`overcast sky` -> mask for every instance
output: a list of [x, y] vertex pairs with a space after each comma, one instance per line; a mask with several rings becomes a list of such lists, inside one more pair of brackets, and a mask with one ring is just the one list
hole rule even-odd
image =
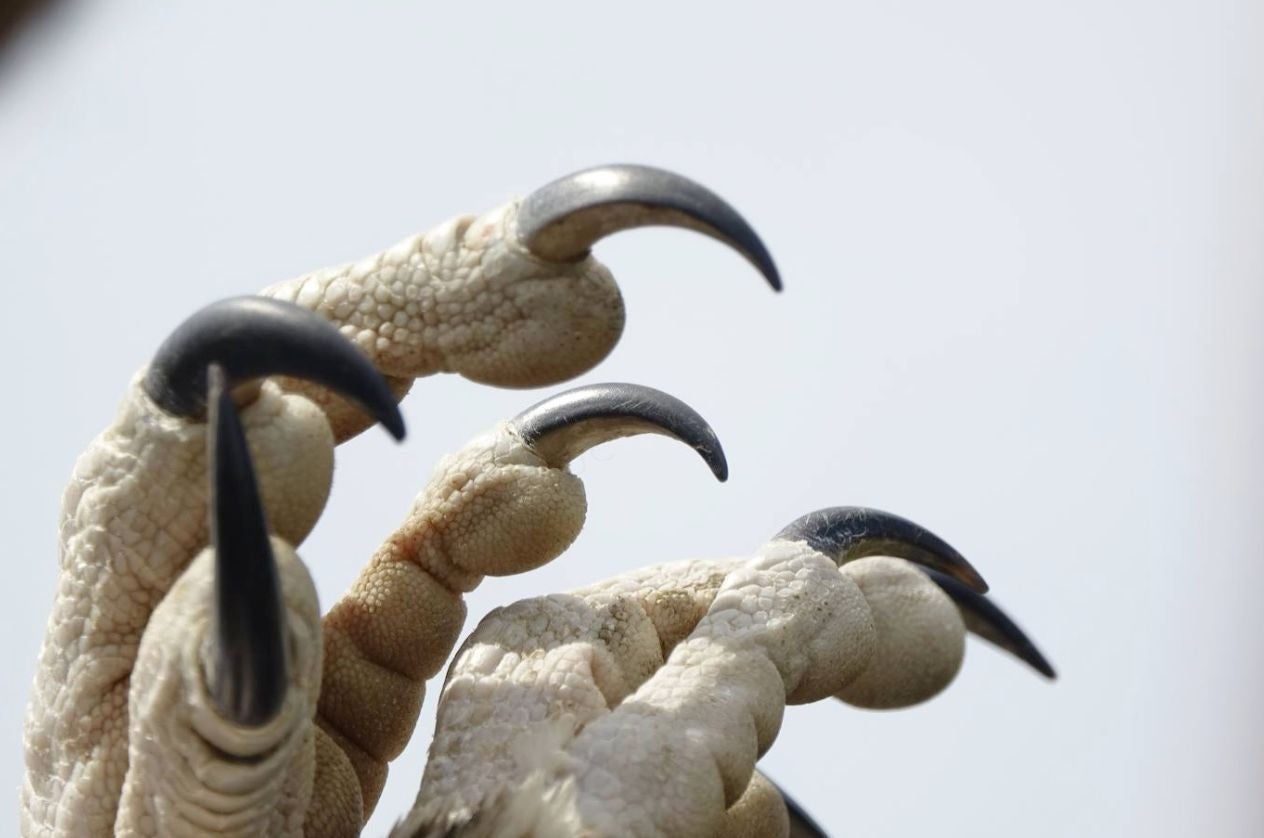
[[[627, 298], [628, 328], [614, 355], [584, 379], [644, 382], [680, 396], [710, 419], [729, 452], [732, 480], [718, 486], [691, 453], [658, 437], [613, 443], [575, 462], [589, 492], [589, 524], [574, 547], [552, 565], [522, 577], [490, 581], [469, 598], [472, 621], [499, 603], [572, 587], [661, 560], [748, 553], [796, 515], [829, 504], [868, 504], [908, 515], [951, 541], [989, 578], [994, 596], [1038, 641], [1063, 676], [1055, 685], [975, 640], [956, 684], [925, 707], [873, 714], [832, 702], [790, 709], [764, 768], [836, 835], [1258, 835], [1264, 827], [1261, 618], [1261, 410], [1264, 282], [1264, 7], [1256, 2], [958, 3], [768, 4], [485, 4], [358, 5], [73, 3], [18, 44], [0, 68], [0, 278], [9, 319], [3, 333], [3, 522], [9, 540], [0, 715], [8, 720], [0, 782], [15, 798], [22, 776], [20, 721], [55, 582], [58, 499], [77, 455], [109, 421], [131, 377], [176, 322], [207, 302], [368, 254], [456, 214], [485, 210], [567, 172], [601, 162], [640, 161], [683, 171], [728, 197], [760, 231], [780, 265], [787, 290], [777, 297], [739, 257], [705, 238], [679, 231], [630, 232], [599, 245]], [[341, 449], [327, 513], [302, 549], [328, 605], [400, 519], [438, 458], [544, 394], [496, 390], [445, 375], [418, 383], [404, 408], [412, 435], [401, 448], [372, 432]], [[415, 796], [433, 720], [435, 682], [414, 743], [397, 762], [369, 834], [382, 834]]]

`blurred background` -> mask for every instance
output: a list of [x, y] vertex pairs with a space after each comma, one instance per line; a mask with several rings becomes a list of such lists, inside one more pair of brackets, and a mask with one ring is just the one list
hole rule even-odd
[[[761, 765], [835, 835], [1259, 835], [1264, 828], [1261, 617], [1261, 314], [1264, 297], [1264, 6], [1249, 0], [1034, 4], [996, 2], [730, 3], [707, 10], [681, 3], [356, 5], [219, 3], [199, 7], [65, 1], [21, 31], [0, 57], [0, 286], [10, 321], [3, 331], [2, 504], [9, 572], [0, 693], [0, 788], [16, 800], [22, 772], [20, 724], [55, 582], [58, 499], [77, 455], [110, 420], [130, 378], [174, 325], [203, 304], [375, 251], [456, 214], [483, 211], [575, 168], [631, 160], [675, 169], [711, 186], [747, 215], [778, 259], [787, 290], [775, 296], [738, 256], [699, 235], [658, 229], [625, 233], [597, 247], [625, 291], [629, 325], [617, 351], [583, 381], [626, 380], [654, 385], [687, 400], [712, 422], [728, 451], [733, 478], [721, 487], [688, 450], [654, 437], [611, 444], [575, 462], [589, 490], [589, 525], [567, 555], [530, 575], [489, 581], [468, 599], [472, 622], [497, 604], [576, 586], [657, 561], [749, 553], [796, 515], [829, 504], [869, 504], [914, 518], [954, 543], [989, 578], [994, 596], [1038, 642], [1062, 675], [1053, 685], [977, 640], [956, 683], [928, 705], [892, 713], [862, 712], [834, 702], [788, 708], [779, 740]], [[328, 605], [401, 518], [439, 456], [548, 393], [495, 390], [446, 375], [421, 381], [404, 405], [411, 435], [402, 447], [371, 431], [341, 449], [327, 513], [303, 550]], [[435, 681], [413, 744], [399, 760], [367, 834], [381, 835], [414, 799], [433, 722]]]

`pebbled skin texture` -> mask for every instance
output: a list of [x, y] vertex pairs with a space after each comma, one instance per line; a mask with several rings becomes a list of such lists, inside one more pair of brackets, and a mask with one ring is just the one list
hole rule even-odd
[[786, 805], [778, 789], [758, 771], [755, 771], [742, 796], [726, 810], [714, 834], [728, 838], [788, 838], [790, 831], [789, 817]]
[[[27, 723], [28, 778], [22, 794], [23, 831], [35, 835], [258, 834], [348, 835], [357, 833], [380, 794], [388, 763], [409, 741], [428, 679], [441, 666], [465, 619], [462, 597], [485, 577], [527, 571], [556, 557], [577, 536], [587, 509], [581, 482], [564, 468], [551, 468], [505, 423], [443, 460], [406, 518], [320, 625], [311, 582], [287, 544], [303, 541], [324, 504], [332, 472], [333, 437], [318, 407], [267, 382], [242, 414], [284, 583], [295, 668], [283, 715], [259, 731], [243, 731], [209, 710], [199, 668], [210, 590], [203, 426], [158, 412], [134, 381], [115, 423], [83, 454], [64, 500], [62, 577]], [[776, 808], [733, 808], [747, 793], [755, 761], [773, 742], [784, 705], [835, 695], [865, 706], [893, 706], [923, 700], [947, 684], [959, 666], [964, 628], [951, 600], [903, 559], [869, 558], [841, 568], [803, 543], [772, 541], [752, 560], [711, 560], [648, 568], [568, 594], [522, 602], [491, 614], [474, 633], [450, 670], [431, 758], [411, 823], [461, 821], [493, 800], [503, 804], [483, 825], [496, 835], [515, 812], [539, 834], [590, 829], [603, 834], [710, 835], [720, 823], [777, 820]], [[942, 635], [947, 658], [918, 659], [925, 637]]]
[[[128, 689], [139, 646], [151, 615], [208, 540], [204, 426], [159, 411], [138, 386], [143, 370], [126, 394], [118, 416], [79, 459], [63, 499], [58, 589], [44, 641], [25, 726], [26, 778], [21, 794], [21, 830], [28, 835], [107, 835], [112, 831], [127, 767]], [[520, 572], [548, 561], [572, 541], [584, 518], [583, 492], [573, 475], [514, 458], [515, 441], [480, 459], [446, 461], [427, 500], [382, 547], [351, 592], [330, 611], [323, 633], [325, 678], [315, 736], [316, 794], [308, 834], [354, 834], [370, 812], [385, 779], [385, 762], [399, 752], [415, 724], [423, 680], [437, 670], [454, 644], [465, 613], [459, 597], [484, 575]], [[480, 382], [525, 388], [565, 380], [595, 366], [615, 345], [625, 323], [622, 299], [608, 270], [591, 258], [553, 265], [527, 253], [514, 232], [518, 201], [476, 217], [462, 216], [359, 262], [320, 271], [271, 287], [263, 294], [297, 303], [328, 318], [373, 360], [399, 398], [417, 377], [450, 370]], [[271, 531], [296, 546], [313, 527], [328, 495], [334, 446], [371, 424], [357, 408], [316, 385], [276, 378], [242, 411]], [[352, 713], [366, 701], [385, 701], [390, 713]], [[535, 527], [535, 517], [544, 514], [557, 526]], [[502, 454], [505, 462], [485, 473], [479, 471]]]
[[462, 595], [476, 587], [485, 575], [507, 575], [532, 569], [557, 557], [577, 537], [587, 511], [582, 482], [567, 470], [548, 467], [505, 423], [441, 461], [404, 521], [373, 556], [347, 594], [332, 607], [325, 619], [325, 685], [320, 698], [320, 727], [341, 744], [359, 781], [362, 819], [368, 817], [386, 779], [386, 763], [400, 753], [412, 735], [424, 695], [424, 682], [436, 673], [455, 644], [466, 614]]
[[[766, 781], [752, 779], [756, 761], [774, 742], [785, 704], [882, 692], [894, 696], [886, 706], [923, 700], [947, 685], [959, 667], [964, 629], [951, 601], [907, 561], [879, 556], [839, 566], [802, 543], [773, 541], [751, 560], [704, 560], [652, 567], [566, 594], [526, 600], [493, 612], [471, 634], [451, 666], [441, 697], [431, 755], [414, 808], [392, 835], [527, 835], [559, 830], [561, 834], [661, 836], [787, 834], [785, 803]], [[947, 661], [910, 658], [928, 630], [947, 632]], [[938, 683], [904, 667], [929, 663]]]
[[903, 708], [929, 700], [945, 688], [958, 674], [964, 655], [965, 625], [958, 609], [943, 591], [910, 563], [899, 559], [875, 557], [851, 562], [843, 570], [858, 583], [873, 616], [877, 639], [877, 650], [869, 666], [838, 693], [837, 698], [855, 706], [873, 709]]
[[321, 673], [320, 616], [315, 589], [305, 567], [284, 541], [272, 539], [288, 622], [290, 681], [285, 703], [276, 718], [257, 728], [240, 727], [218, 715], [203, 679], [210, 663], [208, 644], [213, 632], [214, 553], [205, 549], [181, 576], [153, 614], [134, 667], [129, 700], [130, 732], [128, 768], [114, 833], [129, 838], [213, 835], [236, 836], [300, 836], [310, 802], [314, 767], [314, 715]]
[[[477, 217], [461, 216], [354, 263], [321, 270], [265, 289], [262, 294], [298, 304], [329, 319], [375, 363], [401, 398], [413, 379], [439, 372], [455, 372], [476, 382], [511, 387], [536, 387], [565, 381], [591, 369], [611, 351], [621, 335], [626, 317], [622, 298], [610, 272], [590, 256], [574, 263], [552, 263], [536, 258], [519, 242], [514, 228], [519, 204], [515, 201]], [[340, 398], [303, 382], [286, 381], [286, 386], [321, 403], [340, 442], [369, 426], [369, 420]]]
[[[357, 409], [315, 386], [279, 379], [242, 392], [242, 415], [277, 556], [290, 632], [291, 681], [280, 716], [256, 729], [242, 729], [214, 713], [203, 683], [213, 559], [208, 550], [205, 427], [158, 411], [137, 384], [127, 391], [117, 419], [81, 456], [64, 497], [59, 584], [26, 723], [27, 776], [21, 795], [22, 831], [30, 835], [356, 835], [378, 800], [387, 767], [412, 735], [427, 680], [441, 667], [465, 620], [462, 596], [484, 577], [528, 571], [554, 558], [574, 540], [586, 515], [583, 485], [564, 468], [551, 468], [505, 424], [443, 461], [405, 519], [322, 622], [307, 572], [293, 551], [315, 524], [329, 493], [334, 446], [370, 424]], [[465, 835], [656, 835], [781, 834], [785, 804], [753, 771], [777, 733], [784, 705], [836, 695], [863, 706], [898, 706], [923, 700], [948, 684], [960, 665], [961, 621], [950, 600], [900, 559], [869, 559], [838, 568], [802, 543], [771, 542], [755, 558], [658, 566], [566, 595], [530, 600], [493, 613], [470, 638], [448, 675], [432, 757], [415, 808], [399, 834], [452, 823]], [[368, 355], [400, 398], [417, 377], [448, 370], [485, 383], [526, 388], [561, 381], [590, 369], [614, 347], [624, 324], [624, 306], [609, 271], [590, 258], [554, 265], [533, 257], [516, 239], [516, 201], [476, 218], [460, 217], [357, 263], [316, 272], [263, 292], [322, 314]]]
[[[40, 659], [25, 726], [26, 778], [21, 795], [22, 831], [29, 835], [110, 835], [127, 767], [128, 690], [142, 635], [153, 611], [208, 540], [204, 426], [168, 416], [157, 409], [139, 387], [139, 376], [129, 388], [114, 424], [100, 435], [80, 458], [62, 501], [60, 577]], [[323, 415], [307, 400], [283, 394], [268, 384], [241, 414], [260, 479], [260, 492], [272, 530], [288, 543], [298, 544], [307, 536], [325, 502], [332, 472], [332, 439]]]
[[662, 566], [568, 594], [529, 600], [491, 613], [471, 636], [452, 665], [441, 699], [435, 737], [415, 809], [396, 834], [425, 834], [429, 824], [458, 823], [540, 772], [539, 743], [552, 743], [559, 756], [547, 776], [552, 785], [573, 788], [573, 812], [593, 834], [658, 835], [714, 834], [726, 810], [745, 793], [756, 759], [775, 739], [785, 701], [812, 701], [835, 693], [869, 658], [873, 644], [871, 620], [858, 587], [828, 559], [802, 544], [774, 542], [749, 561], [714, 560]]
[[[183, 717], [166, 715], [180, 691], [191, 706], [203, 706], [200, 683], [189, 675], [188, 645], [169, 648], [171, 636], [202, 636], [207, 609], [189, 604], [210, 596], [206, 570], [192, 560], [206, 542], [205, 427], [161, 414], [135, 385], [126, 398], [118, 420], [82, 457], [65, 500], [63, 572], [27, 722], [27, 781], [22, 794], [22, 829], [32, 835], [180, 834], [189, 821], [160, 819], [137, 801], [157, 793], [155, 764], [169, 751], [131, 750], [132, 758], [148, 757], [149, 770], [129, 760], [129, 736], [153, 740], [155, 724], [176, 750], [192, 748], [187, 730], [167, 730]], [[550, 468], [504, 422], [440, 463], [406, 518], [320, 625], [294, 636], [298, 657], [322, 668], [323, 675], [294, 686], [311, 705], [300, 725], [303, 743], [289, 763], [285, 800], [299, 800], [293, 784], [301, 786], [302, 835], [355, 835], [371, 812], [386, 777], [386, 763], [403, 749], [415, 726], [426, 679], [435, 674], [453, 647], [466, 615], [462, 596], [486, 576], [511, 574], [538, 567], [560, 554], [579, 533], [587, 510], [582, 483], [565, 468]], [[333, 439], [321, 412], [311, 402], [268, 383], [241, 415], [255, 462], [266, 514], [274, 530], [297, 542], [307, 535], [325, 500], [331, 478]], [[241, 759], [251, 747], [230, 723], [203, 715], [200, 737], [225, 736], [223, 752]], [[266, 834], [297, 834], [289, 820], [266, 821]], [[274, 798], [255, 798], [254, 809], [283, 812]], [[258, 822], [241, 813], [241, 834], [257, 834]], [[157, 718], [130, 718], [129, 685], [133, 703]], [[297, 612], [318, 614], [313, 591]], [[145, 644], [151, 620], [157, 637]]]

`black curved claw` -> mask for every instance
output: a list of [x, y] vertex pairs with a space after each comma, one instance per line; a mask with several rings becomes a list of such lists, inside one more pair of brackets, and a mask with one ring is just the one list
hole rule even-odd
[[394, 397], [376, 367], [326, 320], [298, 306], [269, 298], [246, 296], [223, 300], [205, 307], [183, 322], [159, 347], [144, 380], [144, 390], [160, 408], [175, 415], [197, 418], [205, 414], [208, 366], [216, 364], [223, 368], [230, 388], [250, 379], [273, 375], [286, 375], [310, 380], [352, 400], [377, 419], [397, 439], [404, 438], [404, 423]]
[[917, 524], [894, 514], [863, 507], [832, 507], [819, 510], [800, 517], [780, 531], [774, 538], [789, 541], [804, 541], [812, 548], [831, 557], [839, 564], [867, 556], [882, 555], [901, 558], [945, 572], [977, 591], [986, 592], [989, 588], [980, 575], [962, 555], [939, 537]]
[[244, 726], [258, 726], [274, 718], [284, 702], [288, 680], [283, 609], [278, 576], [250, 456], [223, 371], [215, 365], [210, 371], [208, 458], [212, 472], [210, 491], [211, 536], [215, 554], [214, 652], [207, 675], [209, 693], [221, 714]]
[[728, 472], [725, 455], [716, 434], [702, 417], [685, 403], [670, 395], [649, 387], [622, 383], [607, 383], [576, 388], [540, 402], [519, 414], [510, 423], [522, 439], [552, 467], [561, 467], [593, 446], [615, 439], [645, 433], [655, 433], [676, 439], [696, 449], [720, 482], [726, 480]]
[[610, 234], [635, 227], [655, 225], [688, 228], [717, 239], [738, 251], [762, 274], [775, 291], [782, 289], [779, 273], [765, 245], [743, 217], [710, 190], [678, 174], [648, 166], [625, 164], [595, 167], [560, 178], [531, 193], [521, 204], [517, 221], [518, 235], [530, 252], [548, 261], [564, 262], [582, 259], [596, 241]]
[[1049, 679], [1056, 679], [1056, 673], [1045, 657], [1019, 627], [990, 599], [964, 585], [956, 579], [932, 569], [919, 568], [954, 600], [962, 614], [966, 626], [970, 631], [1019, 658]]

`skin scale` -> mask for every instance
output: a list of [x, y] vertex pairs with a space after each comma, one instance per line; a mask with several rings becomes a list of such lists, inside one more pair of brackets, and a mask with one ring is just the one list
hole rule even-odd
[[[440, 701], [435, 739], [415, 807], [393, 833], [396, 838], [437, 835], [792, 835], [823, 834], [792, 804], [792, 817], [776, 788], [754, 772], [756, 759], [772, 745], [785, 703], [803, 703], [831, 696], [862, 707], [904, 707], [927, 700], [949, 684], [961, 665], [967, 624], [1052, 678], [1053, 671], [1031, 642], [972, 585], [982, 586], [978, 575], [951, 547], [911, 522], [871, 509], [835, 508], [804, 516], [748, 560], [703, 560], [651, 567], [566, 594], [526, 600], [491, 613], [468, 638], [450, 668]], [[863, 555], [880, 548], [909, 558]]]
[[[538, 387], [567, 380], [590, 370], [612, 350], [622, 332], [625, 316], [622, 298], [609, 271], [589, 255], [589, 247], [600, 238], [622, 229], [657, 224], [685, 227], [705, 233], [734, 248], [752, 263], [775, 291], [782, 287], [777, 270], [760, 238], [734, 210], [707, 189], [670, 173], [642, 166], [619, 165], [588, 170], [557, 180], [526, 197], [477, 216], [461, 216], [358, 262], [316, 272], [263, 290], [263, 295], [295, 303], [325, 317], [369, 357], [401, 398], [416, 378], [439, 372], [455, 372], [476, 382], [509, 387]], [[286, 385], [323, 405], [337, 440], [348, 439], [369, 425], [363, 414], [328, 392], [296, 381]]]
[[[205, 423], [166, 412], [149, 397], [138, 375], [121, 406], [118, 418], [81, 456], [63, 500], [61, 573], [26, 721], [27, 775], [22, 794], [22, 827], [26, 834], [110, 835], [119, 796], [127, 773], [128, 699], [131, 672], [150, 615], [209, 539]], [[325, 502], [332, 473], [332, 438], [322, 413], [310, 403], [265, 384], [243, 412], [271, 531], [287, 544], [300, 545], [315, 522]], [[398, 412], [380, 379], [367, 378], [378, 385], [358, 397], [374, 402], [379, 413]], [[328, 330], [329, 346], [346, 346], [334, 330]], [[344, 357], [348, 365], [365, 360], [353, 351]], [[375, 375], [366, 363], [364, 375]]]
[[[623, 304], [608, 272], [587, 254], [596, 238], [627, 227], [659, 222], [698, 229], [736, 248], [778, 288], [776, 269], [753, 231], [715, 195], [675, 175], [641, 167], [615, 166], [576, 174], [478, 218], [462, 217], [357, 264], [319, 272], [267, 290], [264, 297], [314, 314], [352, 344], [385, 379], [331, 373], [332, 342], [303, 331], [247, 329], [237, 342], [168, 348], [132, 384], [116, 420], [81, 458], [65, 496], [62, 530], [62, 577], [27, 718], [27, 775], [21, 811], [25, 834], [356, 834], [377, 798], [388, 761], [411, 735], [424, 684], [454, 645], [464, 614], [459, 595], [484, 575], [530, 569], [566, 547], [583, 518], [563, 467], [585, 446], [621, 435], [607, 411], [564, 410], [576, 433], [549, 436], [550, 420], [524, 413], [521, 426], [505, 425], [445, 462], [403, 526], [386, 542], [352, 590], [320, 623], [305, 570], [293, 552], [315, 523], [328, 493], [333, 446], [377, 420], [402, 435], [402, 423], [392, 406], [416, 377], [445, 370], [501, 386], [542, 386], [584, 372], [611, 350], [623, 328]], [[224, 582], [207, 526], [207, 398], [210, 368], [224, 364], [221, 394], [239, 409], [257, 479], [270, 559], [277, 569], [277, 621], [289, 633], [281, 654], [231, 648], [224, 638], [225, 605], [206, 608]], [[786, 818], [771, 784], [737, 782], [740, 772], [724, 785], [734, 829], [755, 833]], [[506, 788], [506, 807], [548, 796], [543, 785], [535, 798]], [[692, 442], [718, 475], [715, 444]], [[198, 805], [227, 819], [207, 822], [189, 814]], [[522, 528], [540, 530], [550, 531], [523, 549]], [[644, 431], [655, 419], [635, 415], [626, 431]], [[521, 499], [551, 498], [540, 511]], [[626, 391], [604, 394], [627, 408]], [[178, 788], [163, 788], [162, 780], [185, 776]], [[263, 787], [262, 796], [241, 802], [242, 793]], [[196, 740], [215, 745], [209, 750], [188, 749]], [[499, 527], [520, 537], [486, 535]], [[166, 809], [143, 802], [166, 798]]]
[[[695, 448], [719, 480], [728, 475], [723, 453], [711, 428], [685, 404], [655, 390], [627, 385], [593, 385], [550, 398], [442, 460], [402, 525], [374, 556], [346, 596], [332, 607], [325, 620], [326, 686], [320, 705], [322, 726], [343, 748], [356, 772], [368, 806], [375, 802], [385, 780], [386, 764], [409, 742], [424, 695], [424, 681], [437, 672], [455, 643], [466, 612], [460, 595], [473, 589], [485, 575], [502, 576], [534, 569], [558, 556], [578, 535], [587, 509], [582, 483], [565, 468], [571, 459], [597, 444], [619, 437], [648, 432], [668, 435]], [[385, 714], [375, 708], [402, 708]], [[398, 677], [381, 677], [384, 669]]]
[[127, 772], [115, 825], [115, 835], [133, 836], [179, 834], [297, 834], [311, 806], [315, 739], [311, 720], [321, 684], [320, 612], [310, 575], [287, 543], [269, 536], [246, 441], [221, 367], [215, 365], [210, 386], [208, 460], [210, 464], [211, 545], [200, 553], [155, 609], [138, 651], [129, 698], [130, 733]]
[[[60, 579], [26, 722], [27, 778], [20, 798], [24, 834], [110, 835], [128, 770], [129, 684], [145, 628], [153, 613], [207, 543], [205, 375], [210, 362], [225, 361], [251, 449], [269, 530], [288, 546], [299, 546], [314, 524], [328, 495], [333, 445], [372, 423], [362, 412], [366, 394], [347, 391], [320, 358], [305, 357], [311, 342], [283, 329], [269, 334], [267, 370], [250, 368], [263, 346], [249, 329], [237, 344], [195, 347], [203, 365], [150, 375], [180, 353], [163, 355], [132, 382], [116, 420], [81, 456], [63, 500]], [[756, 264], [775, 289], [780, 282], [766, 250], [745, 221], [705, 188], [670, 173], [636, 166], [612, 166], [573, 175], [478, 219], [461, 218], [352, 267], [320, 272], [265, 292], [324, 316], [362, 351], [356, 357], [387, 374], [387, 388], [376, 378], [369, 412], [398, 433], [403, 425], [391, 403], [406, 391], [413, 377], [446, 370], [505, 386], [540, 386], [584, 372], [612, 348], [623, 328], [623, 305], [608, 271], [587, 254], [596, 236], [651, 222], [690, 226], [725, 242]], [[364, 750], [333, 728], [316, 733], [316, 788], [341, 811], [308, 824], [307, 834], [349, 834], [366, 818], [385, 770], [378, 767], [399, 745], [370, 742]], [[433, 651], [418, 671], [437, 668], [456, 639], [451, 608], [424, 617], [437, 622]], [[353, 653], [338, 645], [340, 622], [328, 632], [326, 682], [336, 685]], [[448, 584], [471, 585], [478, 572], [453, 572]], [[335, 687], [321, 692], [331, 716], [338, 714]], [[412, 729], [416, 708], [404, 706], [407, 723], [394, 727]]]
[[[675, 437], [695, 448], [719, 478], [727, 474], [722, 449], [707, 424], [684, 404], [654, 390], [628, 385], [596, 385], [547, 400], [445, 459], [405, 520], [321, 624], [307, 572], [283, 539], [274, 544], [293, 630], [289, 641], [305, 677], [284, 690], [282, 724], [271, 714], [259, 725], [210, 708], [196, 665], [177, 666], [173, 675], [169, 659], [194, 656], [208, 624], [211, 552], [203, 550], [162, 599], [152, 618], [156, 634], [145, 633], [135, 665], [141, 677], [131, 683], [132, 746], [113, 832], [126, 835], [199, 834], [191, 825], [216, 833], [259, 834], [258, 820], [213, 819], [207, 814], [173, 820], [138, 804], [155, 799], [160, 765], [186, 765], [188, 743], [206, 740], [216, 747], [196, 753], [204, 764], [186, 779], [196, 794], [175, 794], [171, 811], [209, 808], [239, 812], [222, 795], [202, 804], [209, 777], [235, 790], [258, 788], [259, 783], [233, 762], [214, 758], [218, 751], [241, 756], [259, 752], [260, 731], [269, 731], [298, 749], [274, 798], [254, 800], [245, 809], [276, 814], [297, 809], [298, 821], [269, 822], [272, 834], [356, 834], [363, 820], [366, 786], [375, 800], [388, 762], [409, 740], [424, 693], [424, 681], [440, 667], [465, 617], [461, 594], [474, 588], [485, 574], [503, 575], [533, 568], [556, 557], [580, 531], [586, 506], [582, 484], [565, 469], [571, 458], [608, 439], [651, 431]], [[301, 401], [301, 397], [280, 395], [269, 383], [245, 414], [269, 397]], [[194, 708], [196, 721], [172, 734], [183, 708]], [[170, 740], [154, 754], [154, 726]], [[172, 639], [179, 639], [177, 651], [165, 648]], [[296, 783], [306, 790], [300, 797], [292, 791]]]

